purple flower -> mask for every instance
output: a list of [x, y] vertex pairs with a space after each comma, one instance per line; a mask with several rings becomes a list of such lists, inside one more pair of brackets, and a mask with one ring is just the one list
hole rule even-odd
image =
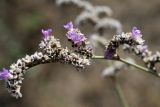
[[69, 22], [65, 25], [64, 24], [64, 28], [70, 30], [75, 29], [73, 27], [73, 23], [71, 21]]
[[132, 32], [132, 33], [133, 38], [137, 39], [135, 38], [141, 38], [142, 36], [141, 32], [138, 28], [137, 30], [137, 27], [133, 27]]
[[116, 52], [114, 49], [107, 49], [105, 52], [104, 58], [107, 59], [112, 59], [114, 56]]
[[78, 32], [75, 30], [68, 32], [67, 37], [70, 41], [71, 40], [74, 44], [75, 45], [79, 45], [77, 46], [81, 45], [82, 45], [82, 44], [86, 39], [84, 35], [79, 32]]
[[0, 73], [0, 80], [5, 80], [9, 79], [12, 75], [10, 74], [9, 70], [8, 70], [4, 68], [3, 69]]
[[52, 29], [43, 30], [42, 28], [42, 32], [44, 39], [48, 39], [52, 34]]
[[67, 23], [65, 26], [64, 24], [64, 29], [65, 27], [68, 31], [69, 30], [66, 35], [67, 37], [73, 44], [74, 45], [80, 46], [81, 45], [85, 42], [86, 38], [85, 38], [84, 34], [81, 33], [78, 29], [74, 28], [72, 22]]

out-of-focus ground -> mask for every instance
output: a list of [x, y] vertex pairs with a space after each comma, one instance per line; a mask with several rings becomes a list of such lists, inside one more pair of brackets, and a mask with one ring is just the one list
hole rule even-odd
[[[0, 82], [0, 107], [123, 107], [116, 92], [114, 85], [110, 79], [103, 79], [101, 75], [101, 71], [106, 67], [105, 61], [96, 60], [91, 62], [93, 64], [80, 72], [77, 72], [76, 69], [69, 65], [59, 64], [60, 63], [48, 64], [34, 67], [27, 72], [25, 76], [25, 80], [23, 82], [22, 89], [23, 97], [20, 99], [16, 99], [10, 96], [6, 90], [3, 82]], [[37, 48], [38, 44], [42, 37], [41, 32], [41, 28], [53, 28], [55, 36], [60, 39], [64, 47], [68, 44], [64, 34], [66, 33], [62, 26], [64, 24], [68, 21], [76, 19], [76, 15], [80, 13], [80, 10], [75, 7], [70, 7], [61, 8], [56, 6], [54, 0], [0, 0], [0, 68], [7, 67], [18, 59], [28, 54], [32, 54]], [[110, 6], [113, 11], [113, 17], [121, 21], [125, 32], [130, 31], [133, 26], [136, 26], [142, 30], [144, 36], [143, 37], [146, 41], [152, 51], [160, 50], [160, 0], [89, 0], [95, 5], [106, 5]], [[160, 79], [148, 74], [142, 72], [134, 68], [120, 72], [117, 78], [123, 90], [130, 107], [160, 107]], [[140, 63], [142, 62], [137, 58], [136, 60]], [[87, 28], [88, 32], [91, 30]], [[102, 55], [103, 50], [101, 50]]]

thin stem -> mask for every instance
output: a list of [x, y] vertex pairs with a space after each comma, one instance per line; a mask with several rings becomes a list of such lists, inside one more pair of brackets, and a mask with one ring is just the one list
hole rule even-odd
[[115, 82], [115, 87], [118, 95], [123, 105], [123, 107], [129, 107], [128, 103], [125, 97], [121, 87], [119, 83], [116, 81]]
[[134, 67], [144, 71], [150, 72], [149, 69], [143, 67], [134, 63], [131, 63], [127, 61], [124, 59], [120, 58], [119, 61], [125, 63], [129, 65], [134, 66]]
[[124, 59], [120, 58], [119, 61], [125, 63], [129, 65], [134, 66], [134, 67], [147, 72], [152, 74], [158, 77], [160, 77], [158, 75], [147, 68], [141, 66], [134, 63], [131, 63], [127, 61]]
[[92, 56], [92, 59], [104, 59], [104, 56], [94, 56], [96, 55]]
[[[120, 58], [115, 61], [119, 61], [134, 67], [146, 72], [154, 75], [155, 76], [159, 77], [159, 75], [158, 75], [149, 69], [134, 63], [129, 62], [124, 59]], [[104, 56], [94, 56], [91, 58], [96, 59], [104, 59]]]

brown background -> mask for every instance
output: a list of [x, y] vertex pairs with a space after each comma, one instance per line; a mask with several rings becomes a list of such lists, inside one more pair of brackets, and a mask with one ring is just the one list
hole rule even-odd
[[[19, 99], [16, 99], [10, 96], [6, 90], [2, 80], [0, 83], [0, 107], [123, 107], [117, 95], [115, 90], [114, 85], [110, 79], [103, 79], [101, 76], [101, 71], [107, 66], [105, 61], [96, 60], [91, 62], [93, 64], [80, 72], [77, 72], [72, 66], [56, 63], [37, 66], [29, 70], [25, 76], [22, 88], [23, 98]], [[74, 20], [79, 13], [80, 13], [80, 9], [70, 6], [61, 8], [56, 6], [54, 0], [0, 0], [0, 66], [1, 70], [4, 67], [8, 68], [9, 65], [27, 54], [32, 54], [37, 48], [38, 44], [41, 39], [41, 29], [50, 27], [54, 29], [54, 35], [61, 40], [64, 47], [67, 45], [65, 35], [64, 37], [66, 31], [61, 26], [67, 22], [67, 21]], [[158, 0], [89, 0], [95, 5], [106, 5], [110, 6], [113, 11], [113, 17], [121, 21], [123, 25], [123, 29], [125, 32], [130, 31], [133, 26], [139, 27], [142, 31], [144, 36], [143, 37], [146, 41], [152, 51], [160, 50], [160, 1]], [[160, 107], [160, 101], [159, 103], [160, 95], [160, 79], [148, 74], [141, 72], [135, 68], [123, 71], [118, 75], [118, 80], [121, 85], [130, 107]], [[86, 33], [91, 31], [88, 29], [83, 32]], [[137, 58], [136, 60], [141, 64], [141, 61]], [[99, 54], [103, 53], [102, 49]], [[121, 56], [124, 56], [123, 52]]]

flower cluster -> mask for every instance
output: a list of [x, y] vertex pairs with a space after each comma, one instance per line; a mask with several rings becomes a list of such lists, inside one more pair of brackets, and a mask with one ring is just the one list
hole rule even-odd
[[106, 59], [117, 59], [118, 57], [116, 53], [117, 48], [121, 45], [127, 44], [128, 45], [131, 47], [135, 47], [139, 45], [143, 45], [144, 43], [144, 39], [143, 41], [142, 36], [140, 32], [138, 32], [138, 29], [133, 28], [132, 33], [131, 32], [129, 33], [123, 33], [120, 35], [115, 35], [112, 39], [108, 44], [106, 47], [105, 55], [104, 55]]
[[[46, 30], [42, 30], [43, 38], [44, 39], [40, 42], [38, 51], [31, 55], [26, 55], [24, 58], [18, 59], [16, 63], [14, 63], [11, 65], [9, 70], [5, 69], [0, 73], [0, 78], [1, 80], [5, 80], [7, 89], [8, 89], [9, 93], [11, 93], [11, 95], [17, 98], [22, 97], [22, 95], [20, 91], [22, 82], [24, 78], [23, 77], [23, 76], [28, 69], [37, 65], [41, 64], [57, 62], [63, 63], [67, 63], [72, 65], [77, 68], [83, 68], [87, 65], [90, 65], [90, 59], [92, 55], [91, 54], [93, 53], [88, 54], [89, 53], [91, 49], [86, 50], [82, 50], [85, 52], [89, 52], [86, 54], [86, 53], [78, 53], [83, 51], [81, 50], [75, 53], [71, 51], [67, 48], [63, 48], [60, 43], [58, 39], [55, 38], [52, 34], [52, 29], [48, 29]], [[79, 30], [77, 34], [77, 30], [74, 29], [72, 24], [70, 22], [70, 26], [68, 23], [68, 29], [70, 30], [67, 34], [70, 38], [74, 44], [76, 44], [79, 46], [85, 42], [86, 39], [82, 33], [78, 33], [80, 32]], [[68, 34], [70, 34], [69, 32], [76, 33], [71, 36]], [[79, 34], [85, 39], [79, 39]], [[87, 57], [83, 54], [89, 55], [91, 55]], [[78, 37], [78, 41], [77, 39]], [[67, 29], [67, 26], [66, 27]]]
[[145, 64], [147, 67], [148, 68], [155, 72], [160, 76], [160, 74], [158, 71], [157, 73], [156, 64], [159, 63], [160, 63], [160, 52], [157, 51], [156, 54], [150, 55], [143, 58], [143, 60]]
[[[75, 51], [81, 53], [82, 55], [88, 56], [86, 57], [91, 57], [93, 49], [95, 48], [95, 44], [100, 41], [104, 43], [102, 44], [105, 44], [106, 40], [101, 36], [104, 35], [104, 32], [102, 32], [108, 28], [115, 29], [117, 33], [118, 34], [122, 32], [122, 27], [121, 23], [117, 20], [113, 18], [109, 17], [112, 15], [112, 11], [110, 7], [106, 6], [95, 6], [89, 2], [84, 0], [56, 0], [57, 5], [62, 5], [62, 7], [65, 3], [66, 5], [73, 4], [80, 8], [83, 8], [83, 10], [77, 17], [75, 21], [75, 22], [79, 27], [79, 25], [83, 25], [88, 22], [90, 24], [93, 26], [97, 36], [95, 39], [94, 34], [91, 34], [90, 37], [91, 47], [87, 48], [81, 47], [78, 46], [78, 49]], [[74, 42], [73, 43], [74, 35], [80, 35], [75, 37], [80, 37], [77, 39], [79, 42], [79, 39], [83, 41], [85, 41], [84, 40], [83, 36], [80, 36], [81, 34], [77, 32], [77, 31], [73, 26], [71, 22], [67, 24], [64, 27], [69, 30], [68, 34], [67, 35], [68, 39], [72, 42], [73, 45], [71, 46], [76, 46], [77, 48], [77, 44], [78, 43]], [[80, 46], [83, 43], [85, 42], [80, 42]], [[108, 52], [111, 53], [113, 52]], [[92, 37], [93, 35], [93, 39]], [[94, 38], [94, 42], [93, 40]], [[86, 42], [85, 43], [86, 45]], [[87, 55], [86, 54], [87, 52]]]
[[[156, 67], [156, 63], [160, 62], [160, 53], [158, 52], [155, 53], [157, 54], [154, 54], [149, 50], [147, 45], [143, 43], [143, 44], [138, 45], [134, 46], [132, 46], [125, 44], [123, 48], [125, 51], [130, 52], [134, 52], [137, 56], [141, 57], [141, 58], [145, 64], [146, 66], [146, 67], [155, 72], [159, 75], [159, 73], [157, 71]], [[136, 39], [143, 37], [142, 36], [141, 31], [139, 30], [135, 27], [134, 27], [132, 31], [132, 36], [133, 34]]]
[[86, 39], [84, 35], [84, 34], [81, 33], [78, 29], [74, 28], [73, 24], [71, 23], [73, 22], [71, 22], [67, 23], [65, 26], [64, 24], [64, 28], [68, 30], [67, 34], [66, 35], [68, 39], [68, 40], [72, 42], [72, 46], [74, 47], [78, 47], [82, 45], [86, 45]]
[[[12, 64], [9, 69], [3, 69], [0, 73], [0, 80], [4, 80], [6, 83], [6, 87], [11, 95], [17, 98], [22, 97], [22, 95], [20, 91], [21, 89], [21, 85], [24, 78], [23, 77], [26, 71], [30, 68], [40, 64], [51, 63], [55, 62], [66, 63], [70, 64], [77, 68], [83, 68], [87, 65], [90, 65], [90, 59], [92, 58], [93, 54], [93, 50], [88, 44], [87, 38], [77, 29], [73, 26], [72, 22], [70, 22], [63, 26], [68, 30], [68, 31], [66, 35], [69, 40], [72, 44], [73, 46], [74, 52], [71, 51], [67, 48], [63, 48], [60, 43], [58, 39], [55, 38], [52, 34], [52, 29], [42, 30], [43, 38], [39, 45], [39, 49], [35, 53], [31, 55], [27, 55], [23, 58], [17, 60], [17, 62]], [[106, 47], [105, 56], [104, 54], [105, 59], [118, 60], [120, 58], [116, 51], [117, 49], [120, 45], [124, 45], [125, 46], [125, 50], [131, 50], [133, 51], [142, 58], [147, 67], [148, 68], [155, 72], [159, 75], [156, 71], [156, 66], [155, 68], [156, 63], [160, 62], [160, 54], [158, 51], [156, 54], [152, 54], [152, 52], [148, 50], [148, 46], [144, 44], [144, 40], [142, 39], [142, 35], [140, 30], [135, 27], [134, 27], [131, 32], [127, 33], [123, 33], [120, 35], [116, 35], [111, 39]], [[113, 76], [122, 68], [124, 68], [124, 64], [120, 64], [118, 63], [113, 66], [108, 68], [104, 70], [103, 75], [106, 76]]]
[[75, 48], [75, 52], [80, 54], [86, 57], [87, 58], [92, 58], [93, 54], [93, 50], [92, 47], [88, 46], [86, 47], [78, 47], [76, 50]]
[[84, 34], [81, 33], [79, 29], [75, 28], [74, 27], [72, 22], [67, 23], [65, 26], [64, 24], [64, 28], [68, 30], [67, 34], [66, 35], [69, 41], [71, 41], [72, 45], [73, 48], [74, 46], [75, 52], [76, 52], [82, 55], [88, 57], [86, 58], [91, 58], [93, 53], [92, 48], [88, 46], [89, 42], [88, 43], [86, 36], [85, 38]]

